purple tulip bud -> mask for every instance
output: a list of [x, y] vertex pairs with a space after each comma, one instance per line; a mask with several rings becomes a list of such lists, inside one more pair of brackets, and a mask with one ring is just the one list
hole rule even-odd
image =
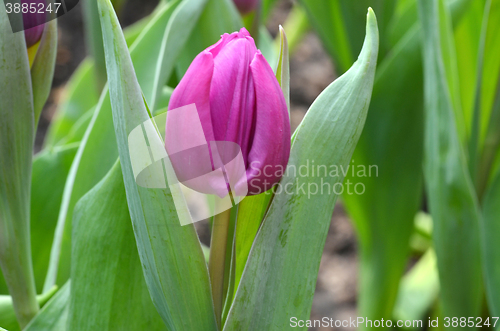
[[259, 2], [259, 0], [233, 0], [237, 8], [242, 15], [243, 15], [247, 14], [256, 9], [256, 7]]
[[[288, 112], [284, 96], [272, 69], [256, 46], [253, 39], [245, 28], [237, 32], [223, 35], [219, 41], [199, 54], [192, 63], [171, 96], [166, 127], [166, 147], [178, 179], [199, 192], [217, 195], [223, 197], [229, 189], [234, 193], [243, 192], [243, 196], [263, 193], [279, 182], [285, 170], [289, 159], [291, 132]], [[209, 178], [200, 185], [191, 181], [191, 185], [185, 183], [191, 179], [221, 167], [225, 168], [225, 176], [229, 177], [227, 187]], [[195, 122], [191, 113], [187, 110], [193, 103], [196, 107], [195, 116], [201, 124]], [[209, 148], [190, 148], [201, 145], [197, 128]], [[241, 151], [242, 161], [238, 163], [235, 157]], [[174, 154], [181, 149], [187, 152]], [[238, 170], [240, 166], [244, 168], [242, 172]]]
[[28, 48], [32, 46], [38, 42], [41, 38], [43, 33], [44, 27], [44, 23], [47, 21], [46, 6], [45, 0], [21, 0], [21, 4], [27, 4], [27, 11], [22, 13], [25, 34], [25, 38], [26, 42]]

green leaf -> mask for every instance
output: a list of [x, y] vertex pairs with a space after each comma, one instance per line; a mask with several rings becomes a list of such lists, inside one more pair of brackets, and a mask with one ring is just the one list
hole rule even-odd
[[235, 288], [238, 288], [252, 245], [256, 236], [273, 195], [274, 194], [270, 191], [254, 196], [248, 196], [239, 203], [238, 208], [238, 212], [236, 228], [235, 251]]
[[[81, 117], [88, 113], [97, 104], [99, 99], [98, 90], [95, 84], [96, 80], [93, 60], [87, 57], [78, 67], [71, 77], [65, 88], [63, 100], [51, 122], [45, 141], [45, 146], [48, 147], [57, 144], [63, 144], [68, 142], [65, 138], [70, 134], [73, 127], [80, 121]], [[149, 23], [156, 12], [129, 26], [124, 31], [128, 46], [132, 45]]]
[[[86, 131], [72, 165], [66, 183], [58, 219], [58, 223], [51, 251], [51, 259], [44, 287], [45, 290], [56, 284], [62, 284], [69, 278], [71, 253], [71, 223], [73, 208], [79, 199], [104, 177], [118, 157], [118, 152], [113, 125], [111, 106], [108, 89], [105, 88]], [[168, 6], [157, 12], [155, 17], [151, 18], [150, 22], [131, 47], [132, 58], [135, 66], [142, 68], [141, 83], [149, 81], [155, 70], [155, 65], [147, 65], [155, 55], [151, 50], [156, 50], [156, 57], [160, 51], [155, 47], [163, 34], [171, 13]], [[148, 56], [144, 56], [144, 51], [148, 51]], [[150, 92], [145, 89], [145, 93]]]
[[310, 23], [316, 30], [330, 56], [335, 60], [337, 72], [342, 73], [348, 69], [354, 61], [353, 49], [351, 47], [345, 22], [339, 1], [323, 0], [299, 0], [300, 4], [304, 6], [306, 12], [310, 18]]
[[41, 310], [37, 316], [29, 323], [23, 331], [63, 331], [67, 330], [67, 321], [69, 308], [70, 292], [70, 282], [68, 281]]
[[403, 320], [424, 320], [426, 314], [438, 296], [439, 290], [439, 277], [437, 269], [436, 258], [435, 252], [430, 248], [418, 261], [408, 273], [402, 278], [396, 303], [394, 309], [394, 319]]
[[[23, 33], [13, 33], [4, 5], [0, 7], [0, 162], [0, 266], [13, 299], [17, 317], [23, 328], [38, 310], [30, 247], [30, 196], [31, 168], [34, 132], [34, 119], [33, 100], [30, 71], [26, 46]], [[21, 19], [21, 15], [16, 15], [17, 19]]]
[[[154, 80], [152, 79], [157, 73], [158, 68], [162, 66], [164, 60], [163, 57], [165, 45], [161, 41], [168, 32], [166, 30], [170, 21], [172, 20], [176, 10], [179, 6], [180, 1], [171, 1], [167, 5], [160, 8], [156, 16], [152, 18], [137, 40], [141, 41], [140, 43], [136, 42], [130, 49], [134, 56], [134, 68], [137, 73], [137, 76], [148, 102], [154, 95], [156, 99], [156, 93], [161, 93], [163, 89], [159, 91], [154, 90]], [[143, 45], [149, 45], [145, 48]], [[169, 49], [171, 52], [173, 49]]]
[[63, 193], [67, 176], [73, 160], [79, 146], [78, 142], [70, 145], [59, 146], [47, 149], [36, 156], [33, 162], [31, 190], [31, 248], [36, 285], [39, 293], [41, 293], [50, 258], [51, 245], [57, 221]]
[[102, 38], [100, 22], [98, 14], [97, 1], [92, 0], [83, 2], [83, 14], [86, 42], [87, 46], [94, 62], [95, 88], [97, 92], [102, 91], [106, 82], [106, 71]]
[[358, 308], [360, 315], [372, 319], [391, 318], [392, 313], [397, 294], [399, 281], [407, 264], [409, 240], [413, 228], [414, 216], [420, 206], [422, 193], [422, 182], [423, 116], [422, 110], [423, 84], [420, 47], [418, 41], [418, 29], [412, 29], [401, 40], [384, 60], [380, 62], [375, 80], [372, 98], [364, 130], [356, 147], [346, 179], [363, 194], [345, 191], [343, 197], [346, 208], [354, 223], [360, 245], [360, 267]]
[[[154, 304], [169, 330], [217, 330], [210, 290], [207, 268], [202, 250], [193, 224], [181, 226], [176, 211], [170, 189], [150, 189], [138, 186], [134, 179], [128, 146], [128, 134], [137, 126], [150, 119], [149, 111], [146, 107], [131, 61], [120, 26], [110, 3], [106, 0], [99, 0], [101, 23], [103, 31], [109, 85], [113, 108], [113, 116], [128, 204], [140, 257], [147, 284]], [[151, 128], [148, 136], [149, 146], [163, 146], [163, 142], [157, 131]], [[155, 164], [162, 168], [162, 160]]]
[[58, 144], [67, 136], [73, 126], [83, 114], [96, 105], [98, 101], [97, 91], [94, 86], [95, 78], [93, 67], [93, 62], [89, 59], [85, 59], [79, 66], [70, 79], [66, 86], [62, 103], [58, 108], [57, 112], [52, 121], [47, 133], [45, 140], [45, 146], [48, 147]]
[[444, 316], [480, 316], [482, 286], [478, 226], [480, 218], [477, 200], [469, 174], [464, 151], [458, 135], [453, 104], [450, 94], [441, 50], [440, 17], [439, 10], [443, 9], [438, 0], [428, 1], [419, 0], [419, 11], [423, 29], [423, 45], [426, 127], [424, 155], [424, 173], [431, 214], [434, 222], [433, 233], [441, 286], [441, 299]]
[[[343, 182], [342, 176], [314, 177], [303, 177], [296, 171], [288, 171], [282, 179], [280, 184], [281, 190], [276, 193], [254, 243], [225, 326], [223, 330], [282, 330], [290, 327], [290, 318], [305, 319], [309, 318], [319, 265], [337, 194], [329, 192], [318, 193], [319, 187], [327, 183], [330, 188]], [[369, 8], [365, 43], [358, 60], [351, 69], [325, 89], [312, 105], [296, 132], [292, 147], [288, 168], [306, 166], [314, 161], [316, 165], [348, 165], [356, 144], [363, 128], [371, 95], [378, 51], [378, 31], [374, 12]], [[315, 185], [317, 194], [311, 195]]]
[[486, 294], [488, 301], [490, 311], [493, 316], [500, 316], [500, 251], [498, 247], [498, 234], [500, 230], [500, 224], [498, 221], [498, 215], [500, 215], [500, 172], [498, 172], [495, 179], [489, 189], [484, 198], [483, 211], [483, 217], [481, 225], [482, 252], [483, 262], [483, 267], [485, 271], [485, 280]]
[[44, 30], [36, 56], [31, 70], [33, 93], [33, 99], [35, 119], [35, 124], [37, 123], [42, 109], [45, 104], [51, 90], [57, 51], [57, 20], [52, 20], [46, 24]]
[[290, 79], [289, 56], [288, 43], [286, 35], [284, 30], [280, 25], [280, 37], [281, 41], [280, 46], [280, 51], [276, 73], [276, 77], [280, 85], [284, 95], [286, 102], [289, 114], [290, 114]]
[[71, 274], [71, 299], [68, 325], [70, 330], [167, 330], [153, 305], [145, 282], [136, 246], [128, 208], [120, 164], [116, 163], [105, 178], [81, 199], [75, 208], [73, 223], [73, 260]]
[[71, 222], [74, 206], [81, 197], [103, 178], [116, 160], [117, 156], [116, 140], [112, 128], [111, 106], [107, 89], [103, 94], [71, 165], [65, 185], [52, 245], [49, 265], [44, 285], [44, 291], [56, 284], [59, 285], [63, 284], [69, 279], [71, 262]]

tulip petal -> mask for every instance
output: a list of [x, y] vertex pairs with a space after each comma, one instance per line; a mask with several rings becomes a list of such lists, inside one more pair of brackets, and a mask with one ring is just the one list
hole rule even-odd
[[255, 87], [256, 103], [257, 112], [255, 117], [253, 141], [248, 157], [249, 166], [247, 169], [247, 178], [249, 185], [249, 194], [259, 194], [266, 191], [279, 181], [286, 168], [289, 158], [291, 139], [291, 135], [288, 112], [283, 93], [277, 81], [271, 68], [259, 50], [253, 60], [250, 66]]
[[240, 147], [247, 166], [247, 161], [246, 157], [251, 145], [251, 139], [254, 128], [255, 108], [255, 95], [253, 79], [250, 73], [249, 66], [257, 50], [253, 41], [246, 38], [239, 38], [229, 43], [222, 49], [214, 60], [214, 72], [210, 94], [212, 118], [212, 122], [214, 130], [214, 136], [216, 141], [229, 141], [237, 143]]
[[[195, 103], [198, 113], [205, 135], [206, 141], [211, 141], [215, 140], [211, 123], [212, 123], [210, 109], [210, 86], [214, 69], [214, 63], [212, 53], [204, 51], [196, 57], [179, 84], [173, 92], [169, 104], [169, 110], [179, 108]], [[190, 128], [187, 122], [184, 132], [188, 135]], [[168, 127], [166, 134], [168, 138]]]

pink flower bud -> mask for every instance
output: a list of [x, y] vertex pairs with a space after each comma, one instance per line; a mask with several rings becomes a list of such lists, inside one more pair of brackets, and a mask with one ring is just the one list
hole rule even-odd
[[26, 43], [28, 48], [32, 46], [38, 42], [41, 38], [43, 33], [44, 28], [44, 24], [47, 20], [46, 4], [44, 0], [21, 0], [21, 5], [28, 9], [22, 12]]
[[[200, 53], [194, 60], [172, 95], [169, 104], [169, 112], [186, 111], [175, 115], [176, 120], [170, 120], [167, 116], [166, 133], [166, 146], [167, 152], [183, 150], [180, 145], [191, 147], [190, 151], [170, 158], [179, 181], [191, 179], [228, 164], [241, 150], [243, 173], [231, 184], [233, 173], [242, 173], [225, 167], [225, 176], [230, 178], [226, 188], [209, 178], [203, 185], [192, 184], [191, 188], [203, 193], [216, 194], [221, 197], [227, 194], [228, 188], [234, 192], [241, 192], [245, 195], [253, 195], [263, 193], [279, 182], [285, 170], [289, 159], [291, 132], [288, 112], [284, 96], [272, 69], [256, 46], [253, 39], [245, 28], [237, 32], [223, 35], [220, 41]], [[199, 146], [196, 130], [198, 126], [208, 147], [205, 152], [191, 146]], [[195, 104], [201, 126], [196, 124], [185, 106]], [[238, 162], [233, 161], [233, 169]], [[242, 187], [249, 188], [246, 192]], [[237, 151], [231, 146], [237, 146]]]
[[259, 2], [259, 0], [233, 0], [237, 8], [242, 15], [243, 15], [247, 14], [256, 9], [256, 7]]

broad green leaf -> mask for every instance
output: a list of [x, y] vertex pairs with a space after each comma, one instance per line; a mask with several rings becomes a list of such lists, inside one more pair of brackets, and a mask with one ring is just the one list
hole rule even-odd
[[93, 62], [89, 59], [85, 59], [79, 66], [67, 84], [65, 88], [63, 100], [61, 104], [58, 108], [57, 112], [52, 121], [45, 139], [45, 147], [57, 145], [68, 134], [73, 126], [83, 114], [97, 104], [98, 99], [97, 91], [94, 86], [95, 78], [93, 67]]
[[435, 252], [430, 248], [418, 261], [408, 273], [402, 278], [394, 310], [394, 319], [403, 320], [424, 320], [426, 314], [438, 296], [439, 290], [439, 277], [437, 269], [436, 258]]
[[440, 297], [444, 316], [480, 316], [482, 286], [478, 226], [480, 219], [477, 200], [469, 174], [465, 154], [458, 135], [453, 104], [451, 99], [441, 50], [440, 31], [436, 27], [441, 27], [439, 10], [443, 8], [437, 0], [427, 1], [419, 0], [419, 11], [423, 29], [424, 89], [425, 102], [426, 130], [424, 148], [424, 173], [431, 214], [433, 219], [433, 236], [438, 265], [441, 288]]
[[[151, 91], [145, 94], [145, 99], [151, 106], [150, 108], [154, 111], [157, 107], [159, 96], [170, 75], [174, 72], [176, 61], [178, 57], [187, 43], [188, 39], [197, 23], [204, 8], [209, 0], [184, 0], [177, 7], [173, 13], [172, 18], [169, 22], [161, 43], [161, 49], [160, 54], [156, 63], [156, 69], [152, 79], [146, 84], [141, 84], [144, 91]], [[216, 13], [224, 17], [225, 13]], [[221, 1], [229, 1], [227, 0], [218, 0]]]
[[29, 323], [23, 331], [64, 331], [68, 330], [66, 326], [68, 317], [70, 294], [70, 282], [68, 281], [51, 299], [40, 311], [38, 315]]
[[[0, 295], [0, 325], [7, 328], [11, 331], [16, 331], [20, 330], [19, 325], [17, 321], [12, 301], [12, 297], [7, 295]], [[41, 308], [46, 304], [48, 300], [52, 298], [57, 291], [57, 287], [53, 287], [51, 290], [41, 295], [38, 295], [36, 299]]]
[[116, 140], [112, 130], [112, 124], [111, 107], [107, 90], [105, 88], [91, 120], [74, 158], [66, 180], [52, 245], [49, 265], [44, 284], [44, 291], [55, 285], [62, 285], [69, 279], [71, 262], [71, 221], [74, 207], [79, 199], [104, 177], [115, 161], [117, 156]]
[[361, 194], [345, 192], [343, 197], [346, 208], [354, 223], [360, 245], [360, 267], [358, 309], [361, 316], [374, 319], [390, 318], [397, 295], [399, 281], [407, 263], [409, 240], [413, 228], [414, 216], [420, 206], [422, 191], [422, 162], [423, 118], [422, 109], [423, 85], [420, 49], [418, 42], [418, 29], [411, 29], [398, 43], [387, 57], [380, 64], [376, 75], [372, 97], [365, 127], [353, 155], [353, 160], [347, 172], [347, 178]]
[[75, 208], [73, 226], [71, 286], [71, 295], [68, 327], [72, 331], [83, 330], [167, 330], [153, 305], [145, 282], [136, 246], [127, 203], [121, 168], [118, 162], [100, 183], [98, 184], [81, 199]]
[[45, 104], [51, 90], [56, 58], [57, 48], [57, 20], [52, 20], [46, 24], [34, 62], [31, 71], [33, 91], [33, 99], [35, 124], [37, 123], [42, 109]]
[[[86, 131], [72, 165], [66, 183], [58, 219], [58, 223], [51, 252], [51, 259], [44, 287], [45, 290], [56, 284], [61, 285], [69, 278], [70, 271], [71, 243], [71, 223], [73, 208], [79, 199], [104, 177], [116, 160], [118, 153], [112, 119], [111, 106], [108, 89], [105, 88]], [[151, 58], [158, 55], [159, 51], [155, 46], [161, 38], [171, 14], [167, 6], [163, 10], [159, 10], [131, 47], [131, 52], [134, 65], [142, 69], [141, 83], [149, 81], [155, 70], [155, 65], [146, 65], [152, 62]], [[148, 56], [143, 56], [146, 49]], [[156, 50], [156, 55], [150, 50]], [[145, 89], [145, 93], [150, 92]]]
[[[34, 132], [34, 112], [30, 70], [27, 51], [23, 33], [13, 33], [6, 11], [5, 6], [0, 6], [0, 160], [0, 265], [3, 275], [13, 299], [17, 317], [23, 328], [38, 310], [30, 247], [30, 196], [31, 168]], [[21, 14], [14, 17], [21, 20]]]
[[[319, 265], [337, 194], [327, 191], [319, 194], [319, 187], [327, 183], [331, 188], [342, 183], [344, 176], [306, 177], [302, 176], [296, 171], [290, 171], [285, 174], [280, 183], [282, 190], [276, 193], [253, 245], [232, 306], [223, 330], [282, 330], [290, 328], [290, 318], [305, 319], [309, 318]], [[342, 76], [325, 89], [312, 105], [296, 132], [287, 169], [296, 168], [309, 164], [314, 160], [316, 165], [348, 165], [365, 121], [372, 90], [378, 51], [378, 30], [374, 13], [370, 8], [368, 13], [365, 43], [357, 62]]]
[[[79, 66], [70, 79], [65, 88], [63, 100], [61, 104], [58, 108], [56, 114], [53, 118], [45, 139], [45, 146], [52, 146], [56, 144], [68, 143], [64, 139], [70, 132], [83, 115], [88, 113], [97, 103], [99, 98], [98, 91], [95, 85], [96, 80], [94, 69], [94, 61], [87, 57]], [[152, 14], [135, 23], [124, 30], [125, 35], [128, 45], [131, 46], [140, 35], [154, 15]]]
[[[107, 69], [113, 108], [113, 117], [128, 204], [140, 257], [147, 285], [155, 306], [169, 330], [217, 330], [210, 291], [207, 268], [201, 247], [193, 224], [181, 226], [176, 211], [170, 189], [150, 189], [138, 186], [135, 181], [128, 146], [128, 134], [137, 126], [150, 119], [150, 115], [144, 101], [118, 21], [111, 5], [108, 0], [99, 0], [101, 23], [103, 30]], [[150, 146], [164, 146], [159, 133], [155, 131], [147, 135]], [[163, 166], [160, 160], [157, 165]]]
[[31, 190], [31, 250], [33, 258], [33, 266], [35, 275], [36, 287], [39, 293], [42, 291], [44, 281], [49, 263], [52, 240], [57, 222], [59, 210], [67, 176], [73, 160], [79, 145], [78, 143], [61, 146], [46, 149], [36, 156], [33, 162]]
[[498, 220], [500, 213], [500, 172], [498, 172], [495, 179], [485, 196], [483, 207], [483, 217], [481, 225], [482, 252], [483, 262], [483, 266], [485, 273], [485, 280], [486, 294], [488, 301], [490, 311], [493, 316], [500, 316], [500, 251], [498, 245], [498, 234], [500, 230], [500, 223]]

